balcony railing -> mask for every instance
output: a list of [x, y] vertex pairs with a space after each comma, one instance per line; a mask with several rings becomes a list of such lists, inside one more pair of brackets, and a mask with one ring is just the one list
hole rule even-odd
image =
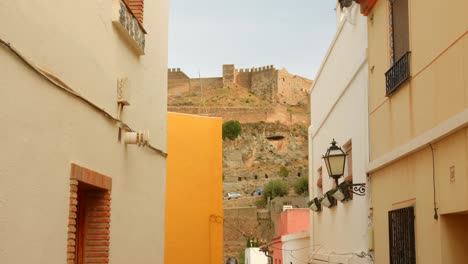
[[410, 75], [410, 52], [407, 52], [385, 73], [386, 79], [386, 95], [388, 96], [392, 93], [396, 91], [405, 81], [409, 79]]
[[143, 55], [145, 48], [145, 36], [146, 32], [142, 25], [135, 16], [125, 3], [124, 1], [120, 0], [113, 0], [113, 23], [121, 33], [122, 35], [127, 41], [134, 49], [138, 55]]

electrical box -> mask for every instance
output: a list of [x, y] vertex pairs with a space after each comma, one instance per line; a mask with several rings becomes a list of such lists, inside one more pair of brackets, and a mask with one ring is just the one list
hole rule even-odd
[[128, 92], [129, 88], [129, 81], [127, 77], [123, 77], [125, 78], [119, 78], [117, 81], [117, 102], [120, 104], [126, 105], [130, 105], [129, 100], [129, 96]]

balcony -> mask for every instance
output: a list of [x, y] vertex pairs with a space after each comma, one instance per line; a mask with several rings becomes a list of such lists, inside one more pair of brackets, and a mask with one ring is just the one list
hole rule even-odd
[[407, 52], [385, 73], [386, 79], [386, 96], [390, 96], [394, 92], [406, 81], [410, 78], [410, 52]]
[[124, 1], [120, 0], [113, 0], [113, 18], [112, 18], [114, 26], [116, 27], [126, 41], [135, 52], [139, 55], [144, 55], [145, 45], [145, 36], [146, 32], [142, 25], [131, 11]]

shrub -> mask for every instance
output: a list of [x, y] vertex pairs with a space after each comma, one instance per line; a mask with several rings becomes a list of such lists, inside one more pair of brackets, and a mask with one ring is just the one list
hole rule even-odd
[[239, 259], [238, 263], [241, 264], [245, 264], [245, 249], [241, 249], [238, 256], [239, 258]]
[[224, 141], [227, 138], [231, 140], [233, 140], [237, 138], [240, 135], [241, 131], [241, 126], [239, 122], [234, 120], [229, 120], [231, 121], [224, 122], [222, 128], [222, 136]]
[[266, 204], [266, 200], [265, 199], [261, 199], [255, 202], [255, 203], [258, 208], [265, 208]]
[[264, 187], [263, 196], [265, 201], [267, 201], [267, 198], [270, 197], [273, 199], [279, 196], [281, 197], [288, 194], [288, 187], [286, 183], [284, 181], [280, 180], [272, 180], [267, 183]]
[[294, 184], [294, 190], [296, 194], [300, 195], [304, 194], [308, 194], [308, 177], [304, 176], [303, 176], [297, 180]]
[[285, 167], [283, 166], [280, 168], [279, 175], [284, 178], [287, 177], [288, 177], [289, 173], [288, 169]]

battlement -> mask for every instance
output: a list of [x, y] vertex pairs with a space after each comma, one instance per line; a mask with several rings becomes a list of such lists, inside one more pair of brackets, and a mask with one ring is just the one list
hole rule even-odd
[[265, 71], [276, 70], [275, 66], [273, 65], [269, 65], [267, 66], [260, 67], [246, 68], [236, 69], [236, 72], [241, 73], [249, 73]]
[[222, 67], [222, 76], [211, 78], [191, 78], [184, 73], [180, 68], [168, 68], [168, 89], [173, 93], [179, 93], [202, 87], [207, 89], [222, 88], [231, 88], [242, 87], [247, 89], [261, 99], [271, 102], [277, 102], [286, 105], [294, 106], [308, 104], [307, 100], [312, 81], [302, 77], [290, 74], [286, 69], [276, 69], [274, 65], [248, 68], [241, 68], [237, 69], [234, 64], [224, 64]]
[[181, 68], [168, 68], [168, 72], [181, 72]]

